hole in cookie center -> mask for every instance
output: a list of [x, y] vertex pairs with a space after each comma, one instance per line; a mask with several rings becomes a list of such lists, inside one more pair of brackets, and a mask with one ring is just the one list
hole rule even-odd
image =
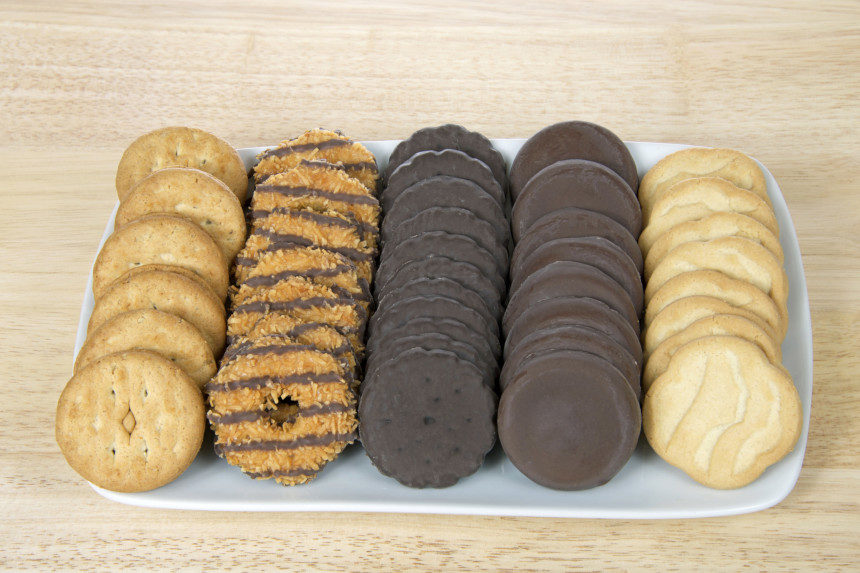
[[267, 408], [270, 412], [270, 419], [278, 425], [282, 425], [294, 422], [299, 411], [299, 403], [291, 397], [286, 396], [278, 399], [274, 402], [268, 403]]

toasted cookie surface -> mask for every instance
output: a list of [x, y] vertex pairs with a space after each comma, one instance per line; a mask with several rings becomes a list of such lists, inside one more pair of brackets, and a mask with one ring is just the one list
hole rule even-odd
[[119, 199], [123, 201], [135, 185], [154, 171], [169, 167], [191, 167], [209, 173], [226, 184], [234, 193], [240, 202], [244, 202], [247, 194], [248, 178], [244, 164], [235, 149], [222, 139], [199, 129], [184, 127], [165, 127], [148, 133], [136, 139], [125, 151], [118, 165], [116, 177], [116, 186]]
[[66, 460], [81, 476], [100, 487], [119, 492], [136, 492], [154, 489], [174, 480], [190, 465], [200, 448], [205, 430], [205, 407], [202, 395], [194, 382], [170, 361], [152, 352], [136, 350], [105, 356], [76, 372], [61, 394], [56, 410], [56, 440]]

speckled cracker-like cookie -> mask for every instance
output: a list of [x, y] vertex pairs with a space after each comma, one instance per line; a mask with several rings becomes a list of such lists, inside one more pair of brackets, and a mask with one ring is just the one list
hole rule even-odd
[[378, 177], [378, 169], [374, 155], [362, 145], [337, 132], [315, 129], [306, 132], [297, 138], [283, 141], [275, 148], [265, 151], [258, 156], [258, 163], [254, 169], [255, 181], [260, 182], [274, 174], [286, 171], [301, 164], [303, 160], [325, 160], [331, 163], [342, 165], [349, 175], [359, 180], [371, 191], [375, 191]]
[[127, 273], [109, 286], [95, 305], [88, 324], [88, 332], [93, 332], [110, 319], [124, 312], [150, 308], [170, 313], [183, 319], [197, 327], [209, 345], [214, 356], [220, 356], [225, 344], [226, 318], [223, 303], [199, 277], [188, 271], [190, 277], [174, 270], [182, 267], [151, 268], [155, 266], [136, 267], [143, 272]]
[[93, 290], [96, 300], [106, 291], [109, 284], [131, 268], [149, 264], [165, 264], [187, 268], [202, 277], [223, 301], [226, 296], [229, 279], [227, 263], [221, 250], [212, 238], [195, 224], [182, 217], [173, 215], [155, 214], [140, 218], [115, 231], [106, 241], [95, 262], [93, 269]]
[[190, 168], [165, 168], [151, 174], [136, 184], [118, 208], [114, 227], [119, 228], [131, 221], [148, 214], [159, 213], [175, 214], [188, 218], [212, 236], [221, 248], [227, 260], [231, 261], [243, 246], [246, 236], [246, 225], [242, 205], [230, 189], [222, 182], [205, 172]]
[[765, 179], [763, 173], [754, 160], [742, 153], [731, 149], [689, 148], [673, 153], [659, 161], [643, 178], [639, 187], [639, 197], [645, 221], [649, 220], [651, 209], [663, 192], [682, 180], [699, 177], [718, 177], [729, 181], [737, 186], [751, 191], [769, 203]]
[[106, 322], [93, 332], [89, 333], [75, 363], [75, 372], [79, 371], [95, 360], [108, 354], [135, 349], [150, 350], [174, 362], [193, 380], [201, 387], [216, 373], [216, 365], [211, 349], [200, 331], [192, 324], [175, 315], [150, 308], [119, 314]]
[[205, 428], [205, 407], [203, 398], [195, 383], [170, 361], [152, 352], [137, 350], [107, 355], [75, 373], [62, 392], [57, 406], [56, 419], [56, 440], [69, 465], [83, 477], [96, 485], [113, 491], [134, 492], [150, 490], [166, 484], [178, 477], [192, 462], [201, 446]]
[[123, 201], [135, 185], [154, 171], [169, 167], [191, 167], [207, 172], [223, 182], [234, 192], [240, 202], [244, 202], [247, 194], [248, 178], [243, 162], [234, 148], [225, 141], [200, 129], [185, 127], [165, 127], [148, 133], [136, 139], [125, 151], [118, 165], [116, 179], [116, 186], [119, 199]]
[[803, 415], [799, 398], [790, 376], [782, 369], [772, 365], [758, 346], [744, 339], [722, 336], [711, 336], [688, 343], [675, 352], [665, 373], [656, 380], [646, 395], [643, 407], [643, 428], [650, 444], [661, 457], [704, 485], [722, 489], [742, 487], [759, 477], [766, 468], [780, 460], [792, 450], [801, 432]]

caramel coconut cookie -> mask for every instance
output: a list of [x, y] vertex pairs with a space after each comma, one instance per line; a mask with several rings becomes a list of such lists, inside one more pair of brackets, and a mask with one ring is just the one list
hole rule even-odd
[[274, 148], [260, 154], [254, 172], [255, 179], [258, 183], [266, 180], [269, 176], [289, 170], [301, 164], [303, 160], [317, 160], [321, 159], [333, 164], [340, 164], [349, 176], [356, 178], [371, 191], [375, 191], [377, 185], [378, 171], [376, 160], [372, 153], [359, 143], [338, 132], [316, 129], [311, 130], [296, 138], [284, 141]]
[[138, 138], [126, 149], [117, 168], [116, 187], [120, 201], [124, 200], [134, 186], [151, 173], [167, 167], [188, 167], [205, 171], [226, 184], [233, 192], [240, 202], [244, 202], [247, 194], [248, 178], [243, 162], [235, 149], [225, 141], [203, 130], [186, 127], [166, 127], [148, 133]]

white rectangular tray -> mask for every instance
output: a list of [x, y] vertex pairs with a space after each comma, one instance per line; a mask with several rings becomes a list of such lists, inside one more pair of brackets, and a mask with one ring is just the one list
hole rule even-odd
[[[377, 473], [359, 445], [351, 446], [341, 457], [329, 464], [312, 484], [288, 488], [270, 481], [254, 481], [214, 455], [210, 436], [191, 467], [176, 481], [150, 492], [131, 494], [116, 493], [93, 486], [96, 491], [107, 498], [130, 505], [163, 508], [230, 511], [344, 511], [603, 518], [687, 518], [739, 514], [761, 510], [779, 503], [793, 489], [800, 472], [807, 440], [812, 390], [812, 333], [807, 291], [796, 234], [783, 196], [771, 173], [762, 166], [781, 231], [780, 241], [785, 253], [785, 266], [790, 286], [789, 309], [790, 326], [782, 347], [785, 367], [791, 372], [803, 403], [804, 421], [802, 434], [793, 452], [765, 472], [756, 482], [737, 490], [721, 491], [703, 487], [658, 457], [643, 438], [629, 463], [606, 485], [586, 491], [562, 492], [541, 487], [528, 480], [509, 462], [497, 446], [477, 473], [446, 489], [411, 489]], [[638, 166], [640, 177], [662, 157], [688, 146], [672, 144], [629, 142], [628, 146]], [[92, 280], [90, 276], [81, 312], [75, 348], [75, 356], [85, 340], [87, 323], [93, 307]], [[365, 141], [383, 169], [397, 141]], [[492, 140], [510, 165], [525, 139]], [[248, 169], [262, 148], [239, 149]], [[113, 229], [113, 214], [102, 237], [102, 245]]]

